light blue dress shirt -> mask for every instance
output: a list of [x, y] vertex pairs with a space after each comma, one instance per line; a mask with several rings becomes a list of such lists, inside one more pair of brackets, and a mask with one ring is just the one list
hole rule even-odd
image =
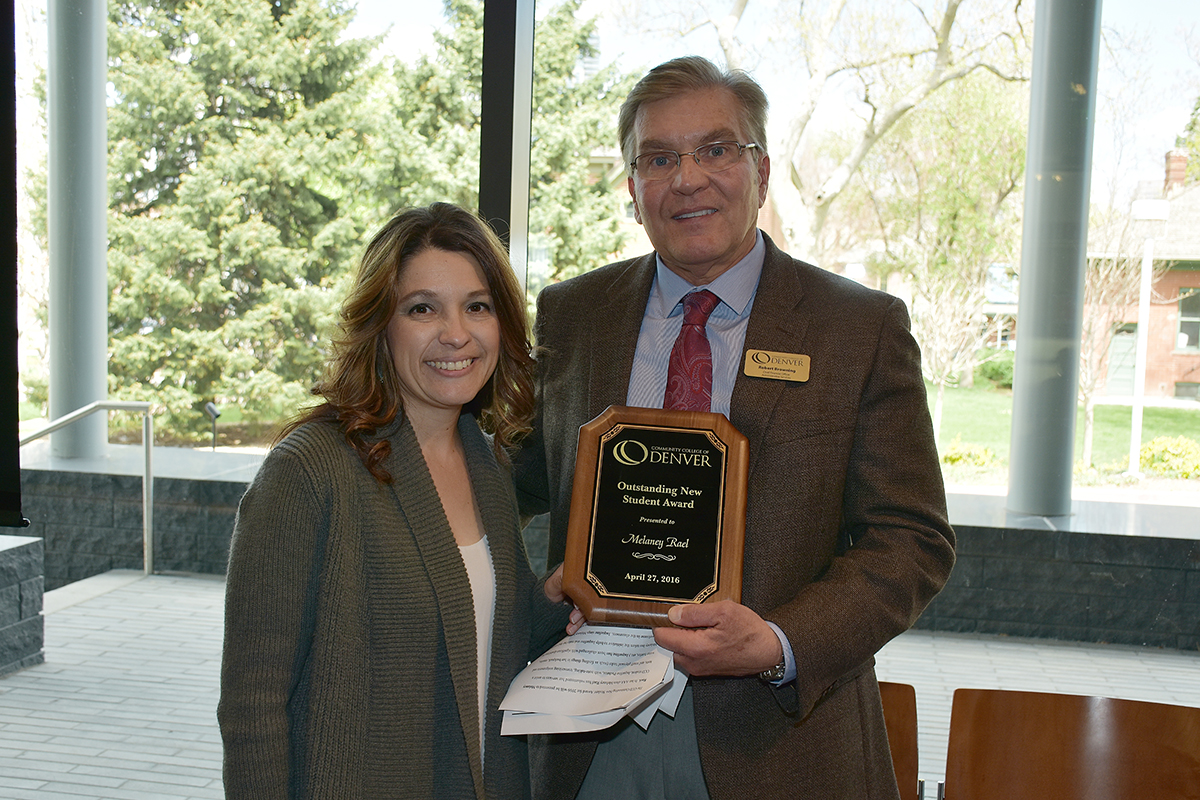
[[[729, 417], [732, 392], [741, 363], [745, 336], [764, 261], [765, 245], [761, 232], [757, 232], [755, 245], [743, 259], [706, 286], [696, 287], [666, 267], [658, 256], [656, 275], [651, 287], [638, 338], [625, 404], [636, 407], [663, 408], [670, 354], [683, 322], [683, 297], [690, 292], [702, 288], [716, 294], [721, 300], [708, 319], [706, 330], [712, 351], [713, 371], [711, 410]], [[781, 641], [785, 662], [785, 676], [775, 684], [781, 685], [795, 679], [796, 664], [790, 643], [777, 624], [767, 621]]]

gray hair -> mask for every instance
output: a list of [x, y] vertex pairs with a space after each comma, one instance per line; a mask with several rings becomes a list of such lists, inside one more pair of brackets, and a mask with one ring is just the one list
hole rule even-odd
[[732, 92], [741, 109], [741, 127], [759, 147], [757, 151], [765, 156], [767, 151], [766, 138], [767, 98], [760, 85], [747, 73], [741, 70], [723, 70], [707, 59], [697, 56], [686, 56], [667, 61], [652, 69], [633, 88], [619, 110], [618, 133], [623, 160], [627, 171], [635, 155], [634, 126], [641, 104], [669, 98], [686, 91], [720, 88]]

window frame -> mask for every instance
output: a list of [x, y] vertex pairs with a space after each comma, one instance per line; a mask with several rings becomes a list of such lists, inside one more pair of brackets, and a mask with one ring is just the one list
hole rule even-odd
[[[1180, 287], [1178, 299], [1178, 311], [1175, 350], [1185, 352], [1200, 352], [1200, 287]], [[1180, 337], [1188, 335], [1188, 344], [1180, 346]], [[1185, 302], [1196, 305], [1194, 309], [1185, 309]], [[1189, 326], [1189, 330], [1185, 330], [1185, 325]]]

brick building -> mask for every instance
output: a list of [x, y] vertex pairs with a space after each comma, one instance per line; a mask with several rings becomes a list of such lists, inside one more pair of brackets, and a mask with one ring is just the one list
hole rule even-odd
[[[1166, 174], [1163, 186], [1139, 192], [1141, 199], [1166, 199], [1169, 208], [1167, 221], [1137, 221], [1133, 223], [1133, 239], [1139, 249], [1146, 238], [1153, 238], [1153, 258], [1156, 265], [1167, 269], [1154, 283], [1149, 316], [1147, 362], [1145, 393], [1147, 397], [1170, 397], [1200, 399], [1200, 182], [1187, 183], [1185, 177], [1188, 158], [1186, 151], [1173, 150], [1166, 155]], [[1135, 339], [1138, 310], [1136, 304], [1125, 310], [1123, 328], [1114, 339], [1110, 353], [1105, 393], [1111, 397], [1132, 394]]]

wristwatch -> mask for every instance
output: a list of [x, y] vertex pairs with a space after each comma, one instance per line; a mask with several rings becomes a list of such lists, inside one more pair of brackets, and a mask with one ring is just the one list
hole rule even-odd
[[781, 680], [784, 676], [786, 672], [786, 657], [781, 655], [781, 659], [779, 663], [773, 667], [758, 674], [759, 679], [766, 683], [772, 683]]

